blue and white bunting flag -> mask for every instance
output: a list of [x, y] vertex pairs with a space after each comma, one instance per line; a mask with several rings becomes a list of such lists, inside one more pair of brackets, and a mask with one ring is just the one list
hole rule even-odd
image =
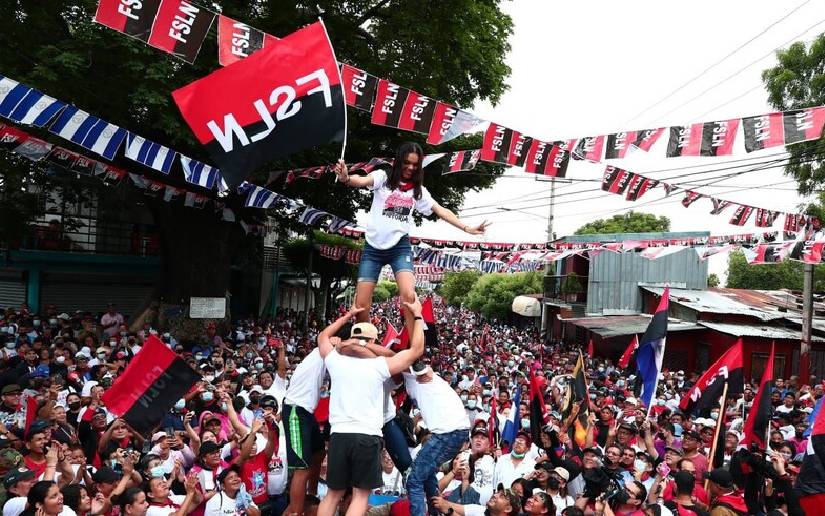
[[254, 186], [248, 190], [248, 194], [245, 205], [247, 207], [264, 208], [269, 208], [278, 197], [278, 194], [265, 188], [257, 186]]
[[12, 111], [7, 117], [19, 123], [41, 127], [45, 126], [61, 110], [66, 107], [65, 103], [46, 95], [36, 89], [31, 89]]
[[18, 82], [0, 75], [0, 116], [8, 118], [11, 113], [15, 108], [29, 92], [31, 88]]
[[219, 169], [205, 164], [185, 156], [181, 154], [180, 158], [186, 181], [193, 184], [203, 187], [207, 189], [211, 189], [215, 186], [216, 179], [219, 175]]
[[302, 213], [299, 218], [299, 222], [310, 226], [314, 225], [318, 222], [324, 217], [330, 214], [322, 210], [310, 207], [306, 207]]
[[127, 131], [92, 115], [73, 106], [67, 106], [49, 130], [53, 133], [65, 139], [73, 142], [106, 158], [112, 160], [126, 136]]
[[165, 174], [169, 173], [176, 157], [178, 153], [173, 150], [144, 138], [133, 133], [128, 132], [127, 144], [125, 152], [126, 157]]
[[329, 223], [328, 230], [334, 233], [338, 232], [346, 226], [351, 224], [350, 221], [343, 219], [333, 215]]

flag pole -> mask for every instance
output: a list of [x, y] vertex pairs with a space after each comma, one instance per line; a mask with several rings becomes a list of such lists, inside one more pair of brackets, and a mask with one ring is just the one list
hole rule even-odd
[[[711, 470], [714, 463], [713, 462], [718, 444], [718, 439], [722, 424], [725, 418], [725, 411], [726, 399], [728, 388], [728, 383], [725, 382], [722, 395], [720, 399], [721, 400], [720, 409], [720, 417], [717, 421], [716, 425], [710, 453], [709, 455]], [[706, 478], [704, 485], [706, 491], [708, 486], [708, 481]]]

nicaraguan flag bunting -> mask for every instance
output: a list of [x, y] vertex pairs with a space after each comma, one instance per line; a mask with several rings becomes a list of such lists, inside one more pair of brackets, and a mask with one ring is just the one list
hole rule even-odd
[[246, 207], [264, 208], [264, 209], [269, 208], [279, 195], [274, 192], [262, 187], [251, 185], [252, 186], [248, 191], [248, 195], [245, 204]]
[[126, 157], [151, 168], [164, 174], [169, 174], [175, 159], [178, 153], [169, 148], [156, 143], [130, 132], [128, 135], [127, 144], [125, 153]]
[[181, 155], [180, 157], [185, 179], [188, 182], [211, 190], [214, 186], [219, 175], [219, 170], [215, 168], [185, 156]]
[[669, 288], [665, 287], [660, 302], [641, 340], [636, 355], [637, 368], [638, 372], [637, 381], [641, 384], [639, 399], [649, 412], [652, 407], [651, 403], [656, 392], [659, 377], [662, 367], [668, 324], [669, 296]]
[[65, 139], [77, 144], [102, 156], [109, 160], [113, 160], [120, 146], [126, 137], [127, 131], [113, 124], [107, 122], [73, 106], [68, 106], [62, 112], [55, 122], [49, 129], [49, 131]]
[[8, 118], [15, 108], [29, 92], [31, 88], [7, 77], [0, 76], [0, 116]]
[[314, 226], [325, 217], [330, 215], [328, 213], [322, 210], [310, 207], [306, 207], [302, 213], [299, 218], [299, 222], [307, 225]]
[[[16, 100], [16, 94], [12, 94], [15, 88], [4, 95], [4, 88], [16, 81], [6, 78], [0, 78], [0, 114], [18, 123], [42, 127], [49, 123], [59, 111], [65, 107], [65, 103], [48, 96], [37, 90], [26, 87], [28, 90], [22, 98], [11, 108], [10, 112], [6, 113], [7, 106], [11, 106]], [[5, 103], [6, 98], [9, 104]]]

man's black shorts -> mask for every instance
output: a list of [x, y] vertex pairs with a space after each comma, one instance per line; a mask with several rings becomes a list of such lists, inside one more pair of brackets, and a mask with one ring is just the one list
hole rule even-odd
[[301, 407], [284, 404], [282, 416], [284, 425], [287, 449], [287, 462], [289, 469], [308, 469], [312, 461], [312, 456], [316, 453], [324, 450], [324, 444], [318, 423], [314, 416]]
[[330, 489], [343, 490], [352, 487], [371, 490], [380, 487], [383, 483], [382, 477], [381, 456], [383, 441], [380, 436], [352, 433], [331, 433], [328, 453], [327, 484]]

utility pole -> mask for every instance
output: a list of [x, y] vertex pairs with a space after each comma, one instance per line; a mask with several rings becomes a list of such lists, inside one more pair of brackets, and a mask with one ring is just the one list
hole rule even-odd
[[270, 293], [270, 315], [273, 319], [276, 316], [279, 304], [278, 298], [279, 294], [279, 276], [280, 262], [281, 242], [282, 244], [280, 229], [276, 240], [274, 269], [272, 275], [272, 281]]
[[[546, 300], [549, 296], [550, 276], [552, 276], [554, 262], [545, 262], [543, 295], [542, 312], [541, 328], [545, 335], [545, 340], [549, 339], [549, 329], [550, 325], [548, 309], [546, 304]], [[551, 242], [554, 238], [553, 230], [554, 218], [555, 188], [555, 178], [551, 178], [550, 197], [547, 225], [547, 233], [546, 242]]]
[[814, 268], [813, 264], [805, 263], [803, 267], [803, 300], [802, 323], [802, 334], [800, 354], [800, 384], [807, 385], [810, 374], [810, 356], [809, 358], [812, 329], [813, 303], [813, 274]]
[[314, 230], [310, 229], [308, 238], [309, 248], [307, 261], [306, 278], [305, 303], [304, 312], [305, 312], [304, 329], [307, 330], [309, 326], [309, 307], [312, 285], [312, 273], [314, 249]]

